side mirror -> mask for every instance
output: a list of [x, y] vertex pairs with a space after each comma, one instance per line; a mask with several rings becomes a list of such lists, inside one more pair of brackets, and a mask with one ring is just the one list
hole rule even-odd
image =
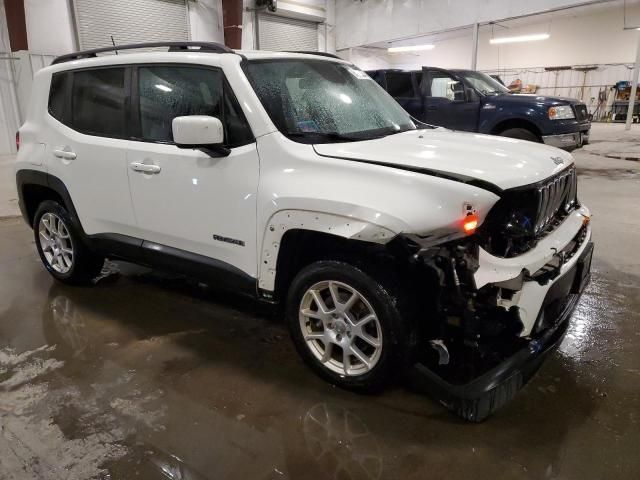
[[213, 157], [228, 156], [231, 150], [223, 146], [224, 138], [224, 129], [221, 121], [215, 117], [203, 115], [191, 115], [189, 116], [182, 116], [174, 118], [172, 122], [172, 131], [175, 144], [180, 148], [186, 148], [199, 149]]

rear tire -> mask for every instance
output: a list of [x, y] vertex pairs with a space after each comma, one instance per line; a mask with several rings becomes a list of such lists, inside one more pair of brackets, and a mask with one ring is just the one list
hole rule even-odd
[[538, 143], [541, 143], [541, 140], [536, 134], [529, 130], [524, 128], [510, 128], [500, 133], [500, 136], [530, 141]]
[[81, 234], [75, 227], [67, 211], [58, 202], [47, 200], [39, 205], [34, 217], [33, 228], [37, 250], [46, 269], [55, 279], [66, 284], [79, 285], [88, 285], [100, 272], [104, 263], [104, 258], [91, 252], [82, 240]]
[[286, 319], [294, 345], [303, 359], [320, 377], [340, 387], [361, 392], [378, 391], [393, 379], [402, 376], [413, 357], [415, 337], [402, 296], [394, 282], [372, 275], [349, 263], [330, 260], [312, 263], [299, 272], [290, 286], [286, 306]]

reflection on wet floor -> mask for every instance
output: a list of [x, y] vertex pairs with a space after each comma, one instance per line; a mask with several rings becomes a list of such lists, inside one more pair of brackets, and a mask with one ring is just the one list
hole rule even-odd
[[596, 258], [592, 282], [573, 317], [572, 326], [560, 350], [510, 405], [481, 425], [470, 425], [458, 420], [410, 384], [402, 384], [376, 396], [360, 396], [334, 388], [314, 376], [299, 360], [276, 313], [191, 281], [120, 263], [109, 264], [104, 276], [93, 288], [73, 288], [54, 284], [35, 259], [28, 229], [17, 222], [0, 229], [0, 249], [15, 249], [14, 259], [0, 262], [0, 423], [0, 478], [225, 479], [316, 479], [475, 478], [633, 478], [640, 468], [636, 445], [640, 442], [640, 345], [638, 277], [618, 274]]

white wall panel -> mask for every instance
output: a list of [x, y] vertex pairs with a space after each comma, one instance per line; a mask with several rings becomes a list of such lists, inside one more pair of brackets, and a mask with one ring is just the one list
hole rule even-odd
[[59, 55], [68, 53], [77, 50], [71, 9], [68, 0], [25, 0], [24, 4], [28, 43], [30, 52], [40, 54]]
[[188, 1], [189, 18], [189, 22], [191, 34], [191, 40], [196, 41], [206, 41], [224, 43], [224, 30], [222, 12], [222, 0], [200, 0], [196, 1]]
[[486, 22], [516, 16], [535, 14], [557, 8], [589, 3], [582, 0], [408, 0], [367, 0], [362, 2], [353, 0], [336, 0], [336, 49], [342, 49], [417, 35], [469, 26], [477, 22]]

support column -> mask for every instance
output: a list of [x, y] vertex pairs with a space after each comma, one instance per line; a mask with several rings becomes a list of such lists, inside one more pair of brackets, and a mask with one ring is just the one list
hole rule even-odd
[[472, 43], [472, 50], [471, 69], [476, 71], [477, 67], [477, 63], [478, 45], [479, 24], [475, 23], [472, 28], [473, 28]]
[[24, 50], [28, 50], [26, 23], [24, 5], [24, 0], [5, 0], [5, 12], [11, 50], [13, 52]]
[[243, 0], [222, 0], [224, 35], [225, 46], [234, 49], [240, 49], [242, 40], [243, 10]]
[[638, 43], [636, 55], [636, 59], [633, 71], [632, 82], [632, 87], [631, 92], [627, 114], [625, 130], [630, 130], [633, 114], [638, 83], [638, 78], [640, 62], [640, 33], [638, 36]]

